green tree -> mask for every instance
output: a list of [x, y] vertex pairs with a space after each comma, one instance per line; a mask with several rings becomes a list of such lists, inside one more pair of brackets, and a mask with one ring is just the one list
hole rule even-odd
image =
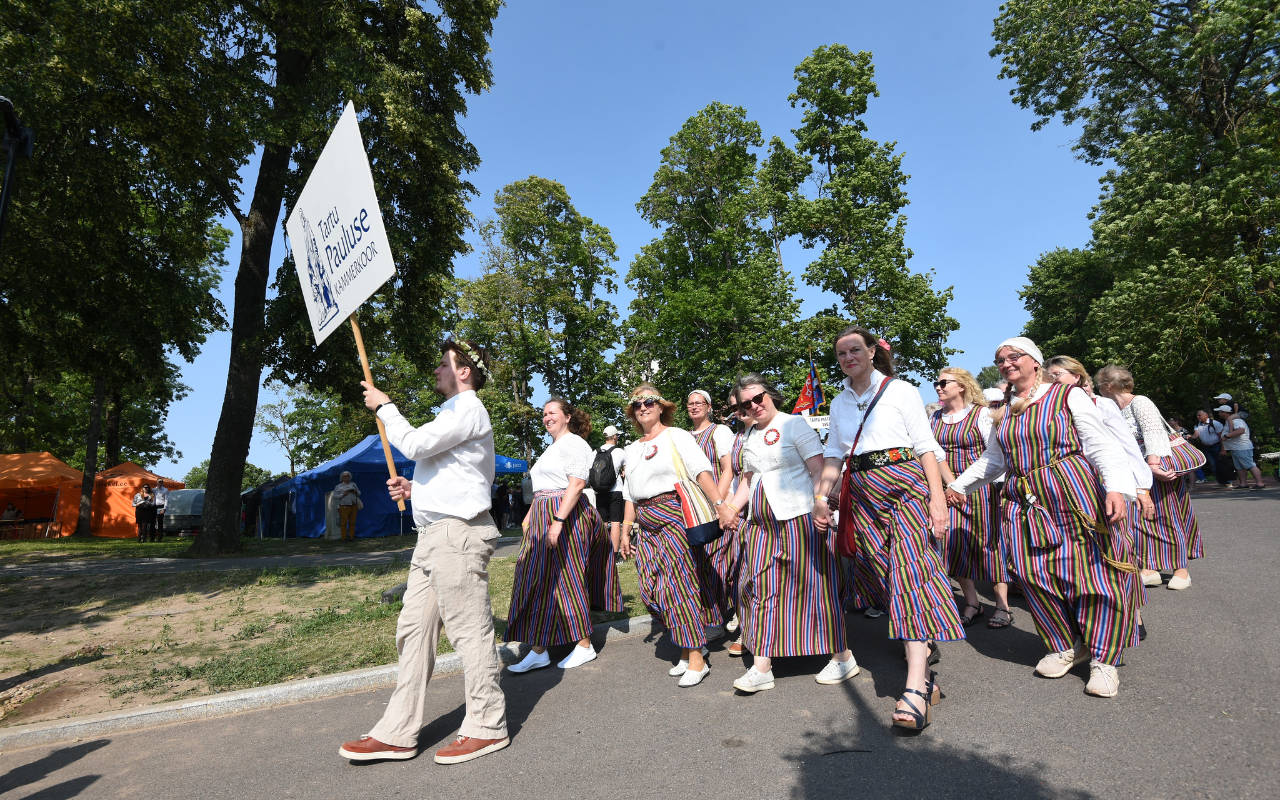
[[[270, 471], [247, 462], [246, 461], [242, 482], [241, 491], [254, 488], [274, 478]], [[186, 489], [206, 489], [210, 460], [206, 459], [199, 464], [191, 468], [183, 479]]]
[[998, 369], [993, 365], [984, 365], [975, 377], [980, 387], [985, 389], [990, 388], [994, 388], [999, 384], [1002, 379]]
[[[796, 140], [795, 153], [809, 165], [809, 170], [800, 169], [791, 153], [776, 143], [769, 161], [773, 198], [788, 197], [785, 205], [775, 200], [769, 205], [782, 209], [783, 232], [798, 236], [805, 249], [821, 248], [821, 254], [806, 268], [804, 281], [839, 296], [841, 305], [831, 311], [882, 335], [893, 344], [896, 363], [906, 370], [926, 375], [944, 366], [948, 355], [957, 352], [944, 346], [947, 337], [959, 324], [946, 313], [952, 289], [934, 290], [931, 273], [914, 273], [906, 265], [912, 254], [905, 244], [906, 176], [894, 143], [882, 143], [868, 137], [865, 116], [870, 98], [878, 95], [870, 53], [835, 44], [818, 48], [795, 68], [796, 91], [788, 97], [792, 106], [803, 110], [801, 127], [793, 130]], [[801, 181], [807, 177], [813, 188], [809, 194], [801, 192]]]
[[1029, 271], [1028, 282], [1019, 295], [1031, 316], [1023, 332], [1035, 341], [1046, 356], [1064, 354], [1084, 360], [1094, 356], [1096, 331], [1091, 327], [1090, 314], [1097, 300], [1111, 287], [1114, 277], [1112, 267], [1090, 249], [1057, 249], [1041, 255]]
[[686, 121], [663, 150], [652, 184], [637, 205], [642, 217], [661, 230], [658, 237], [643, 247], [630, 266], [626, 282], [637, 293], [624, 326], [624, 350], [617, 359], [626, 385], [651, 379], [678, 401], [690, 390], [704, 388], [720, 401], [737, 375], [753, 369], [781, 381], [788, 366], [798, 373], [805, 348], [797, 342], [794, 327], [798, 310], [793, 281], [783, 269], [771, 231], [764, 226], [772, 210], [756, 179], [758, 159], [756, 151], [763, 143], [760, 126], [747, 118], [745, 109], [714, 102]]
[[[1094, 217], [1091, 251], [1112, 275], [1094, 288], [1088, 323], [1093, 361], [1116, 361], [1134, 366], [1147, 386], [1185, 385], [1192, 374], [1201, 385], [1188, 388], [1198, 395], [1228, 379], [1261, 386], [1274, 426], [1280, 425], [1280, 264], [1276, 258], [1280, 208], [1275, 201], [1280, 114], [1274, 79], [1280, 67], [1280, 19], [1274, 2], [1250, 0], [1217, 3], [1014, 0], [1005, 4], [995, 22], [993, 55], [1001, 59], [1001, 76], [1013, 80], [1012, 99], [1036, 114], [1035, 129], [1055, 118], [1080, 125], [1076, 153], [1091, 164], [1112, 161]], [[1030, 295], [1041, 292], [1033, 273]]]
[[482, 226], [484, 274], [474, 281], [459, 281], [459, 330], [467, 337], [493, 346], [498, 359], [493, 384], [484, 391], [498, 437], [509, 436], [527, 459], [541, 436], [540, 413], [528, 407], [534, 382], [539, 379], [551, 395], [563, 396], [598, 419], [616, 417], [618, 382], [605, 357], [618, 341], [616, 308], [606, 297], [615, 291], [616, 247], [607, 229], [578, 212], [563, 184], [533, 176], [504, 187], [495, 196], [495, 219]]

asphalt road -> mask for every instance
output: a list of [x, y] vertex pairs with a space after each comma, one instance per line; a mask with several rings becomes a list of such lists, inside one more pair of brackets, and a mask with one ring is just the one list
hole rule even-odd
[[451, 738], [462, 718], [462, 676], [442, 677], [428, 688], [428, 712], [439, 716], [421, 733], [425, 754], [412, 761], [352, 764], [336, 755], [339, 743], [367, 731], [380, 714], [389, 691], [370, 692], [56, 746], [0, 754], [0, 794], [7, 798], [430, 798], [560, 797], [658, 798], [734, 796], [826, 800], [833, 797], [1184, 798], [1280, 797], [1280, 737], [1276, 733], [1280, 658], [1274, 599], [1280, 562], [1280, 492], [1196, 499], [1208, 558], [1192, 564], [1193, 587], [1184, 593], [1152, 588], [1145, 614], [1151, 637], [1127, 655], [1118, 699], [1104, 700], [1083, 695], [1087, 667], [1056, 681], [1034, 678], [1031, 668], [1043, 652], [1029, 615], [1015, 600], [1015, 627], [999, 632], [976, 626], [968, 642], [944, 645], [939, 672], [946, 699], [936, 709], [934, 724], [920, 736], [898, 735], [887, 723], [904, 675], [900, 645], [886, 641], [886, 620], [849, 619], [851, 643], [864, 672], [841, 687], [822, 687], [811, 680], [823, 658], [775, 661], [778, 688], [753, 696], [736, 696], [729, 684], [746, 667], [720, 650], [711, 652], [712, 673], [703, 685], [682, 691], [664, 672], [676, 653], [669, 645], [636, 638], [609, 643], [597, 661], [567, 673], [553, 668], [522, 676], [503, 676], [513, 741], [508, 749], [467, 764], [445, 767], [432, 763], [429, 751]]

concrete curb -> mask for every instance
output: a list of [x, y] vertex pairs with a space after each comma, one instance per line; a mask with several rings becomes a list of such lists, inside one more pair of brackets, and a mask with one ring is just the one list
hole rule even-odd
[[[125, 711], [111, 712], [71, 719], [17, 726], [0, 730], [0, 752], [94, 738], [168, 724], [200, 720], [362, 691], [394, 687], [398, 670], [394, 664], [342, 673]], [[612, 622], [595, 624], [592, 637], [598, 640], [602, 635], [606, 641], [650, 634], [654, 628], [653, 618], [647, 615]], [[436, 676], [462, 672], [461, 658], [455, 653], [447, 653], [436, 660], [434, 672]], [[498, 647], [499, 655], [505, 664], [515, 663], [521, 658], [522, 645], [508, 643]]]

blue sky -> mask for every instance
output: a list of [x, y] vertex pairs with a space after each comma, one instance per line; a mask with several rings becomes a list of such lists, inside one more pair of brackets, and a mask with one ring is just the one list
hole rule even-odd
[[[478, 220], [491, 216], [494, 193], [509, 183], [535, 174], [564, 183], [579, 211], [609, 228], [618, 247], [620, 285], [635, 252], [657, 234], [634, 209], [658, 166], [659, 152], [687, 118], [712, 101], [743, 106], [768, 138], [776, 134], [789, 143], [800, 116], [788, 103], [795, 66], [821, 44], [839, 43], [872, 53], [881, 97], [873, 99], [867, 116], [870, 137], [896, 142], [910, 178], [907, 235], [914, 271], [935, 270], [935, 285], [955, 287], [950, 312], [961, 324], [947, 344], [963, 351], [952, 361], [976, 373], [1001, 339], [1019, 332], [1027, 317], [1017, 294], [1038, 254], [1060, 246], [1081, 246], [1089, 240], [1087, 213], [1097, 200], [1100, 170], [1073, 159], [1070, 132], [1057, 124], [1032, 133], [1033, 116], [1010, 102], [1010, 82], [997, 80], [999, 64], [988, 55], [998, 2], [900, 0], [896, 3], [840, 2], [668, 2], [626, 3], [513, 0], [499, 13], [492, 42], [494, 81], [490, 92], [472, 99], [463, 127], [483, 161], [469, 177], [479, 192], [469, 205]], [[171, 409], [167, 433], [185, 457], [157, 468], [177, 478], [209, 455], [224, 392], [229, 334], [212, 337], [195, 363], [182, 366], [191, 394]], [[833, 298], [803, 284], [799, 276], [815, 254], [795, 246], [784, 250], [784, 262], [795, 277], [806, 315], [833, 303]], [[256, 432], [248, 460], [275, 472], [288, 469], [282, 452]], [[229, 312], [239, 238], [232, 240], [221, 294]], [[475, 252], [456, 261], [457, 273], [470, 278], [480, 270]], [[624, 285], [614, 301], [624, 317], [632, 295]], [[285, 251], [278, 236], [272, 259], [278, 265]], [[352, 381], [359, 381], [359, 363], [352, 348]]]

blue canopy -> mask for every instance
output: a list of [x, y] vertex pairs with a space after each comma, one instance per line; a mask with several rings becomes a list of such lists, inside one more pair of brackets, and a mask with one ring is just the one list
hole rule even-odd
[[[355, 484], [359, 487], [364, 508], [357, 513], [356, 536], [360, 538], [399, 535], [402, 531], [400, 513], [386, 491], [387, 470], [379, 436], [370, 435], [346, 452], [290, 480], [262, 489], [264, 527], [269, 537], [284, 529], [283, 520], [269, 520], [267, 516], [279, 516], [288, 505], [289, 524], [287, 530], [301, 537], [317, 538], [325, 535], [325, 498], [338, 482], [342, 471], [349, 471]], [[496, 454], [495, 469], [497, 473], [523, 472], [528, 470], [527, 462]], [[391, 451], [398, 475], [413, 479], [415, 463], [392, 446]], [[411, 508], [407, 502], [403, 530], [412, 530]]]

